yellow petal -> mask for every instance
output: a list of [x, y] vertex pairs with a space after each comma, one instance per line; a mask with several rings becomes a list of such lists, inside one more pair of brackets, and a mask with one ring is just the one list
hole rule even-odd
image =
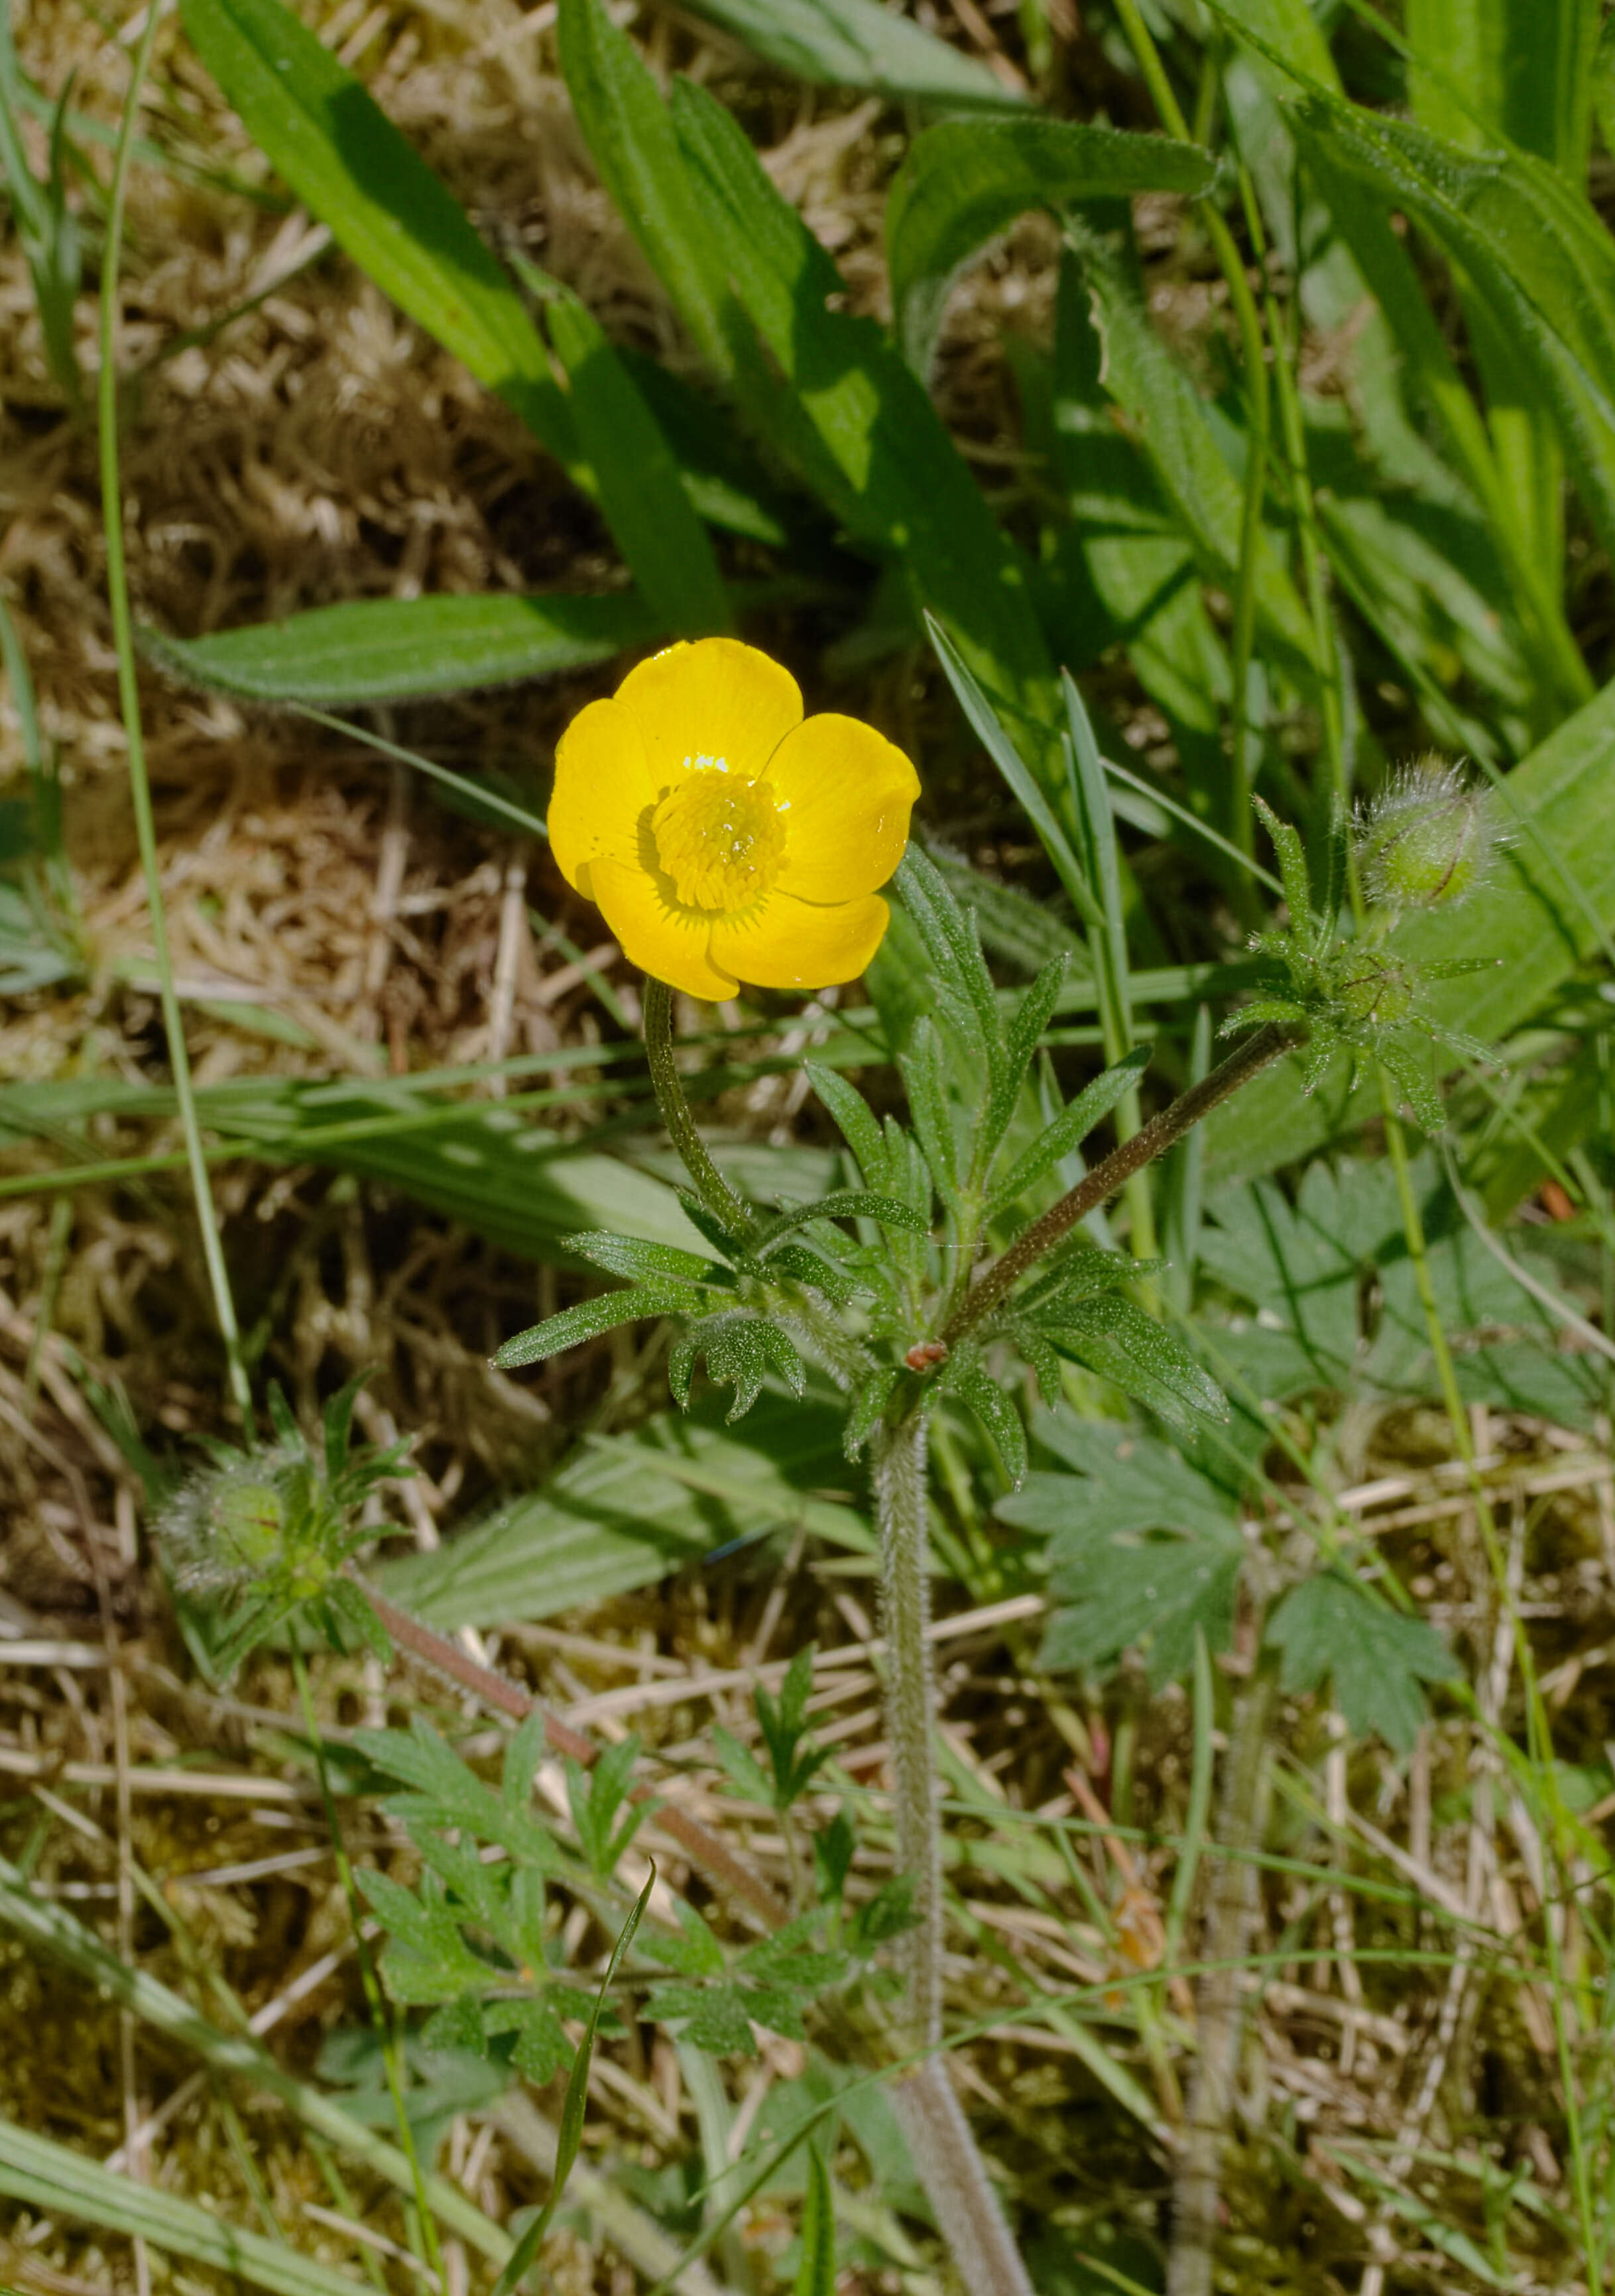
[[618, 702], [634, 713], [642, 728], [651, 770], [660, 791], [698, 759], [724, 765], [728, 771], [752, 778], [761, 774], [783, 737], [802, 718], [802, 700], [794, 678], [767, 655], [736, 640], [720, 637], [677, 644], [634, 668], [618, 690]]
[[886, 902], [873, 895], [831, 905], [812, 904], [776, 890], [754, 913], [716, 920], [711, 930], [711, 959], [742, 980], [761, 987], [813, 990], [854, 980], [867, 967], [885, 932], [889, 913]]
[[557, 745], [554, 787], [548, 816], [549, 840], [558, 865], [568, 881], [589, 898], [594, 898], [587, 876], [592, 864], [607, 859], [631, 865], [638, 850], [641, 817], [657, 799], [638, 718], [613, 699], [591, 702], [570, 725]]
[[779, 883], [808, 901], [840, 902], [872, 892], [888, 881], [899, 863], [908, 837], [910, 811], [921, 791], [918, 777], [907, 757], [873, 728], [850, 718], [825, 713], [809, 718], [787, 734], [769, 762], [767, 776], [787, 830]]
[[711, 919], [707, 914], [683, 908], [667, 898], [657, 877], [637, 865], [603, 859], [592, 864], [590, 892], [626, 955], [645, 972], [692, 996], [714, 1003], [733, 996], [738, 984], [734, 975], [717, 969], [709, 954]]

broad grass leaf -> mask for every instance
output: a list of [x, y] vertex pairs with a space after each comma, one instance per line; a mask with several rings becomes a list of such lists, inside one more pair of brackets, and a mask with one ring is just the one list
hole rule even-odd
[[368, 2284], [299, 2253], [287, 2245], [224, 2221], [206, 2209], [145, 2182], [111, 2173], [85, 2153], [0, 2120], [0, 2193], [32, 2210], [121, 2236], [142, 2237], [164, 2254], [189, 2259], [221, 2273], [228, 2282], [272, 2292], [272, 2296], [359, 2296]]
[[589, 482], [565, 396], [553, 378], [545, 349], [514, 286], [447, 188], [381, 111], [358, 81], [279, 0], [183, 0], [182, 20], [200, 58], [280, 176], [384, 293], [512, 406], [581, 486]]
[[551, 299], [545, 313], [550, 339], [569, 378], [573, 419], [583, 450], [594, 471], [603, 512], [640, 591], [666, 630], [688, 638], [730, 632], [733, 612], [711, 545], [681, 480], [678, 465], [635, 381], [594, 318], [578, 299], [566, 294]]
[[[567, 1237], [619, 1223], [645, 1238], [693, 1251], [703, 1241], [684, 1213], [676, 1188], [648, 1171], [544, 1128], [509, 1103], [455, 1102], [441, 1096], [444, 1083], [463, 1084], [463, 1072], [441, 1078], [316, 1079], [263, 1077], [197, 1087], [201, 1121], [239, 1152], [272, 1163], [312, 1162], [381, 1184], [466, 1225], [521, 1257], [565, 1265], [574, 1259]], [[175, 1113], [172, 1092], [104, 1076], [0, 1087], [0, 1145], [37, 1138], [68, 1144], [79, 1162], [86, 1154], [78, 1127], [101, 1111], [166, 1121]], [[808, 1164], [799, 1177], [813, 1185], [821, 1168]], [[591, 1096], [578, 1086], [578, 1105]]]
[[758, 56], [795, 78], [815, 84], [867, 89], [893, 98], [947, 106], [998, 109], [1019, 105], [1021, 100], [987, 67], [877, 0], [687, 0], [689, 12], [732, 34]]
[[706, 92], [683, 79], [675, 83], [672, 107], [678, 141], [700, 201], [704, 239], [788, 387], [795, 415], [777, 440], [852, 534], [906, 566], [917, 596], [946, 623], [972, 671], [1013, 700], [1037, 726], [1053, 719], [1053, 672], [1032, 609], [1027, 567], [1004, 533], [919, 381], [876, 324], [832, 308], [844, 285], [832, 260], [772, 184], [738, 122]]
[[[1505, 480], [1484, 422], [1456, 364], [1407, 247], [1392, 227], [1392, 206], [1315, 146], [1307, 152], [1309, 171], [1333, 219], [1340, 240], [1323, 266], [1315, 267], [1310, 292], [1314, 324], [1357, 326], [1365, 287], [1375, 297], [1380, 313], [1359, 336], [1356, 396], [1389, 476], [1439, 486], [1440, 472], [1409, 419], [1422, 403], [1437, 417], [1456, 470], [1472, 489], [1512, 568], [1513, 601], [1532, 650], [1543, 700], [1576, 707], [1591, 698], [1593, 687], [1564, 618], [1558, 566], [1544, 569], [1518, 525], [1514, 489]], [[1250, 37], [1252, 64], [1271, 94], [1288, 99], [1298, 79], [1338, 99], [1342, 86], [1326, 37], [1305, 0], [1210, 0], [1216, 14]], [[1537, 734], [1552, 730], [1551, 715], [1538, 718]]]
[[1119, 429], [1102, 377], [1103, 348], [1079, 260], [1068, 248], [1062, 258], [1056, 303], [1054, 355], [1050, 377], [1050, 458], [1069, 512], [1047, 568], [1045, 614], [1058, 638], [1061, 660], [1075, 676], [1094, 665], [1111, 644], [1123, 644], [1144, 687], [1168, 718], [1196, 808], [1214, 819], [1224, 804], [1224, 722], [1233, 693], [1226, 650], [1208, 613], [1193, 551], [1139, 443]]
[[598, 662], [651, 642], [668, 626], [656, 607], [637, 591], [595, 595], [442, 595], [354, 601], [184, 642], [143, 629], [139, 643], [146, 658], [175, 677], [252, 702], [301, 701], [329, 708], [408, 700], [537, 678]]
[[1607, 546], [1615, 532], [1615, 242], [1583, 193], [1546, 160], [1516, 149], [1471, 153], [1411, 124], [1369, 113], [1322, 89], [1311, 89], [1289, 114], [1302, 151], [1370, 184], [1381, 202], [1400, 209], [1425, 227], [1459, 266], [1513, 358], [1527, 371], [1537, 404], [1554, 415], [1583, 500]]
[[[1202, 577], [1227, 587], [1235, 580], [1241, 553], [1242, 488], [1221, 451], [1195, 386], [1157, 332], [1147, 310], [1136, 261], [1084, 222], [1067, 226], [1069, 242], [1080, 259], [1104, 350], [1104, 382], [1111, 398], [1146, 456], [1177, 516]], [[1258, 541], [1255, 581], [1258, 627], [1272, 656], [1312, 691], [1321, 676], [1316, 636], [1303, 601], [1266, 534]]]
[[[1500, 816], [1508, 837], [1483, 890], [1462, 908], [1410, 918], [1398, 931], [1396, 947], [1414, 962], [1466, 958], [1486, 959], [1488, 970], [1432, 988], [1429, 1007], [1441, 1021], [1495, 1043], [1540, 1010], [1564, 979], [1595, 952], [1615, 924], [1615, 843], [1608, 826], [1615, 816], [1615, 686], [1610, 686], [1535, 750], [1500, 785]], [[1213, 1185], [1297, 1161], [1378, 1114], [1380, 1096], [1371, 1086], [1350, 1093], [1342, 1064], [1308, 1101], [1300, 1097], [1294, 1062], [1286, 1061], [1261, 1077], [1208, 1120], [1208, 1184]]]
[[597, 0], [560, 0], [559, 57], [578, 120], [600, 176], [713, 375], [734, 389], [749, 377], [763, 386], [758, 363], [736, 356], [742, 338], [718, 252], [710, 242], [665, 103], [649, 69]]
[[950, 287], [961, 269], [987, 242], [1032, 208], [1060, 208], [1072, 200], [1160, 191], [1192, 196], [1208, 192], [1217, 180], [1218, 165], [1209, 153], [1164, 135], [1127, 133], [1104, 125], [1074, 123], [1030, 117], [988, 121], [948, 120], [923, 131], [912, 142], [887, 198], [886, 234], [896, 331], [904, 356], [917, 374], [925, 378]]
[[1599, 33], [1599, 0], [1561, 0], [1545, 7], [1540, 0], [1407, 0], [1405, 27], [1415, 60], [1408, 76], [1414, 112], [1421, 123], [1451, 141], [1473, 147], [1492, 132], [1554, 164], [1573, 183], [1585, 176], [1591, 117], [1594, 61]]
[[388, 1562], [376, 1574], [384, 1593], [428, 1622], [446, 1630], [579, 1610], [654, 1581], [718, 1548], [798, 1525], [832, 1547], [868, 1553], [872, 1537], [851, 1496], [860, 1481], [842, 1457], [840, 1409], [765, 1392], [740, 1431], [725, 1431], [718, 1398], [708, 1398], [689, 1414], [659, 1413], [634, 1433], [591, 1442], [577, 1449], [536, 1491], [510, 1498], [435, 1552]]
[[1398, 1754], [1411, 1751], [1426, 1710], [1421, 1685], [1453, 1678], [1460, 1671], [1441, 1637], [1424, 1621], [1398, 1614], [1345, 1578], [1326, 1571], [1308, 1578], [1284, 1596], [1267, 1625], [1267, 1640], [1283, 1652], [1282, 1685], [1287, 1693], [1311, 1691], [1332, 1677], [1337, 1699], [1351, 1733], [1360, 1738], [1376, 1730]]
[[801, 564], [825, 549], [829, 530], [802, 497], [791, 496], [736, 425], [731, 409], [649, 355], [619, 344], [616, 354], [646, 402], [676, 461], [692, 504], [706, 523], [778, 549], [790, 548]]

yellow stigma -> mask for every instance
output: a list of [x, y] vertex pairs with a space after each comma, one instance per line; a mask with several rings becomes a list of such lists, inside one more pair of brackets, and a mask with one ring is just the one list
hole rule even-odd
[[769, 782], [746, 781], [728, 774], [718, 762], [702, 760], [662, 796], [652, 816], [651, 829], [659, 865], [673, 882], [678, 901], [685, 906], [732, 914], [748, 908], [771, 890], [785, 849], [785, 827]]

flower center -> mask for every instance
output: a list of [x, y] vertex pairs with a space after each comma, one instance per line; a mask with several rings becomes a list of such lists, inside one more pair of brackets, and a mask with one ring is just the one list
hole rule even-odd
[[719, 765], [702, 762], [664, 794], [652, 815], [651, 831], [660, 867], [672, 879], [678, 901], [685, 906], [732, 914], [750, 907], [769, 891], [777, 874], [785, 846], [785, 826], [768, 781], [741, 781]]

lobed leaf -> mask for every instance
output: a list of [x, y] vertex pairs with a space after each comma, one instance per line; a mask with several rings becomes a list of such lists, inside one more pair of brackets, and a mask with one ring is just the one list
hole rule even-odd
[[906, 1203], [889, 1195], [865, 1190], [835, 1191], [812, 1203], [790, 1207], [766, 1221], [758, 1233], [756, 1249], [766, 1253], [775, 1240], [815, 1220], [864, 1218], [886, 1226], [895, 1226], [922, 1234], [929, 1233], [929, 1223]]
[[909, 1095], [911, 1118], [938, 1193], [948, 1206], [957, 1205], [960, 1189], [954, 1116], [946, 1086], [940, 1037], [928, 1014], [914, 1027], [910, 1050], [899, 1062]]
[[992, 1440], [1012, 1487], [1018, 1488], [1026, 1475], [1029, 1463], [1025, 1431], [1019, 1409], [1002, 1386], [988, 1374], [977, 1357], [948, 1365], [945, 1390], [967, 1406], [980, 1420]]
[[1460, 1671], [1441, 1636], [1425, 1621], [1398, 1614], [1356, 1584], [1330, 1571], [1314, 1575], [1289, 1591], [1268, 1620], [1265, 1638], [1283, 1653], [1282, 1687], [1288, 1693], [1311, 1691], [1331, 1677], [1340, 1709], [1355, 1738], [1377, 1732], [1398, 1754], [1411, 1751], [1426, 1713], [1421, 1685], [1453, 1679]]
[[1004, 1058], [991, 1083], [978, 1138], [978, 1154], [983, 1168], [988, 1168], [1012, 1121], [1026, 1074], [1060, 996], [1068, 967], [1063, 954], [1045, 966], [1017, 1004], [1005, 1037]]
[[732, 1281], [727, 1269], [675, 1246], [659, 1241], [620, 1235], [610, 1231], [584, 1231], [565, 1238], [567, 1247], [592, 1264], [610, 1273], [631, 1279], [665, 1276], [694, 1285]]
[[886, 1178], [886, 1147], [878, 1121], [861, 1094], [840, 1073], [809, 1060], [802, 1064], [808, 1082], [836, 1123], [853, 1154], [866, 1185], [878, 1187]]
[[1176, 1337], [1124, 1298], [1106, 1297], [1060, 1307], [1036, 1320], [1065, 1351], [1170, 1423], [1192, 1427], [1197, 1414], [1217, 1421], [1228, 1418], [1228, 1405], [1222, 1392]]

